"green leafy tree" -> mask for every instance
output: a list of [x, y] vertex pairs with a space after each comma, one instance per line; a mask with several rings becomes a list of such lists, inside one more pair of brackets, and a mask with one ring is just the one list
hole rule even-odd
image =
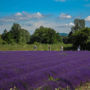
[[88, 38], [88, 34], [83, 32], [84, 31], [77, 31], [73, 34], [72, 35], [72, 40], [73, 46], [76, 50], [78, 46], [80, 46], [82, 50], [83, 49], [86, 49], [86, 45]]
[[4, 41], [6, 38], [7, 31], [6, 28], [1, 36], [1, 37]]
[[0, 44], [3, 44], [4, 42], [0, 34]]
[[60, 33], [56, 33], [57, 42], [63, 42], [63, 39], [60, 35]]
[[21, 43], [29, 43], [30, 39], [30, 35], [28, 31], [24, 29], [21, 29], [19, 32], [18, 42]]
[[88, 38], [86, 48], [88, 50], [90, 50], [90, 28], [85, 28], [83, 31], [83, 32], [88, 34]]
[[19, 43], [19, 39], [20, 35], [19, 37], [20, 33], [21, 27], [19, 24], [14, 23], [10, 31], [10, 32], [12, 35], [15, 42], [15, 43]]
[[75, 19], [74, 21], [74, 25], [71, 29], [71, 32], [69, 34], [69, 38], [76, 30], [80, 30], [84, 28], [85, 28], [85, 20], [83, 19]]
[[8, 33], [5, 29], [4, 32], [2, 35], [2, 39], [6, 41], [8, 44], [13, 43], [28, 43], [30, 40], [30, 35], [28, 31], [24, 29], [22, 29], [20, 25], [15, 23], [14, 23], [10, 31]]
[[60, 38], [54, 29], [48, 28], [41, 26], [40, 28], [36, 29], [34, 33], [31, 37], [31, 43], [37, 42], [42, 43], [49, 43], [50, 44], [55, 43], [59, 40], [57, 40], [57, 35], [59, 38], [60, 40]]
[[69, 42], [69, 40], [67, 36], [66, 36], [64, 37], [63, 38], [63, 43], [68, 44]]
[[90, 50], [90, 40], [88, 43], [87, 41], [86, 49], [89, 50]]
[[6, 37], [5, 41], [9, 44], [14, 43], [14, 40], [12, 35], [9, 31], [6, 35]]
[[16, 43], [28, 43], [30, 40], [30, 35], [28, 31], [24, 29], [23, 30], [19, 24], [13, 24], [13, 25], [10, 32], [12, 34], [13, 38]]
[[72, 34], [75, 33], [75, 32], [85, 28], [85, 20], [83, 19], [75, 19], [74, 21], [74, 25], [71, 29], [71, 31], [68, 36], [68, 42], [71, 43], [72, 43]]
[[74, 25], [74, 30], [80, 30], [84, 28], [85, 28], [85, 20], [83, 19], [75, 19], [74, 21], [75, 27]]

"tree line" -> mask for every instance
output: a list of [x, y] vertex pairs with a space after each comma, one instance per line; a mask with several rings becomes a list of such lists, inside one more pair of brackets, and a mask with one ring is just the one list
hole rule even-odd
[[27, 30], [23, 29], [22, 29], [20, 25], [16, 23], [14, 23], [13, 26], [12, 26], [10, 31], [7, 31], [6, 28], [0, 37], [0, 43], [5, 44], [14, 44], [15, 43], [20, 44], [24, 43], [25, 44], [32, 44], [36, 42], [40, 43], [51, 44], [55, 43], [62, 42], [62, 38], [60, 37], [59, 33], [56, 33], [56, 31], [54, 29], [41, 26], [35, 30], [36, 31], [32, 34], [34, 35], [30, 35], [30, 34]]
[[47, 44], [62, 43], [62, 42], [66, 44], [72, 44], [73, 46], [72, 50], [73, 49], [77, 49], [79, 45], [82, 50], [86, 50], [86, 49], [90, 50], [90, 28], [86, 27], [85, 24], [85, 20], [83, 19], [75, 19], [74, 21], [74, 25], [71, 29], [71, 32], [68, 34], [69, 35], [64, 37], [60, 36], [60, 33], [57, 33], [54, 29], [41, 26], [35, 30], [35, 31], [32, 35], [26, 30], [21, 28], [20, 24], [14, 23], [11, 28], [11, 30], [7, 31], [5, 28], [4, 32], [0, 35], [0, 43], [3, 44], [15, 44], [13, 43], [19, 44], [23, 44], [21, 43], [28, 44], [32, 44], [36, 42], [41, 43]]

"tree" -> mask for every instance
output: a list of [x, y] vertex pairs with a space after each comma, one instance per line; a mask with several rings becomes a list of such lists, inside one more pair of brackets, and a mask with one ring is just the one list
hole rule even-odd
[[69, 38], [77, 29], [79, 31], [80, 30], [84, 28], [85, 28], [85, 20], [83, 19], [75, 19], [74, 21], [74, 25], [71, 29], [71, 32], [69, 34]]
[[4, 41], [6, 38], [7, 31], [6, 28], [1, 36], [1, 37]]
[[75, 19], [74, 21], [74, 25], [71, 29], [71, 31], [68, 36], [68, 39], [69, 43], [72, 43], [72, 34], [76, 32], [76, 31], [80, 31], [80, 30], [85, 28], [85, 20], [83, 19]]
[[42, 43], [49, 43], [50, 44], [55, 43], [59, 40], [57, 40], [57, 36], [60, 38], [54, 29], [48, 28], [41, 26], [41, 27], [36, 29], [34, 33], [31, 37], [31, 43], [37, 42]]
[[19, 43], [29, 43], [30, 39], [30, 35], [28, 31], [24, 29], [22, 29], [17, 33], [19, 33], [18, 42]]
[[13, 38], [15, 41], [15, 43], [19, 43], [19, 38], [21, 27], [19, 24], [14, 23], [10, 31], [11, 35], [12, 33]]
[[60, 35], [60, 33], [56, 33], [57, 42], [63, 42], [63, 39]]
[[88, 38], [86, 48], [88, 50], [90, 50], [90, 28], [85, 28], [83, 31], [83, 32], [88, 34]]
[[76, 32], [72, 34], [72, 40], [73, 46], [76, 50], [79, 45], [81, 48], [81, 49], [85, 49], [86, 48], [86, 44], [88, 39], [88, 34], [83, 32], [82, 30], [80, 31], [76, 31]]
[[14, 43], [14, 40], [12, 35], [9, 31], [6, 35], [5, 41], [9, 44]]
[[0, 34], [0, 44], [3, 44], [4, 42]]
[[89, 50], [90, 50], [90, 40], [88, 43], [87, 41], [86, 49]]
[[[89, 46], [90, 42], [90, 28], [86, 28], [88, 27], [84, 28], [78, 31], [77, 29], [74, 33], [71, 33], [73, 34], [69, 37], [69, 41], [71, 41], [73, 45], [73, 47], [76, 49], [80, 44], [81, 48], [81, 49], [85, 49]], [[90, 48], [89, 47], [89, 49], [90, 49]]]
[[10, 32], [12, 34], [13, 38], [14, 39], [16, 43], [28, 43], [30, 40], [30, 35], [28, 31], [24, 29], [23, 30], [19, 24], [13, 24], [13, 25]]
[[15, 31], [19, 31], [21, 28], [21, 26], [19, 24], [15, 23], [14, 23], [11, 29], [11, 30], [15, 32]]
[[68, 44], [69, 42], [69, 40], [67, 36], [66, 36], [64, 37], [63, 38], [63, 43]]
[[28, 31], [24, 29], [22, 29], [20, 25], [15, 23], [14, 23], [10, 31], [8, 32], [7, 33], [6, 29], [2, 35], [2, 39], [6, 41], [8, 44], [13, 43], [28, 43], [30, 40], [30, 35]]
[[83, 19], [75, 19], [74, 21], [75, 27], [74, 25], [74, 30], [80, 30], [84, 28], [85, 28], [85, 20]]

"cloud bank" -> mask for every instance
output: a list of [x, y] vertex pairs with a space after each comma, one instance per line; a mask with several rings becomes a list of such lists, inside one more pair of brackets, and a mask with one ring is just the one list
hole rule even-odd
[[71, 19], [72, 17], [73, 16], [63, 13], [61, 14], [60, 14], [59, 18], [66, 19]]
[[90, 22], [90, 16], [89, 16], [85, 18], [85, 22], [86, 21]]
[[[51, 16], [42, 14], [43, 13], [38, 12], [34, 13], [29, 13], [24, 11], [22, 12], [18, 12], [14, 14], [9, 16], [5, 16], [1, 18], [0, 19], [0, 33], [3, 33], [4, 29], [10, 30], [10, 29], [13, 24], [14, 23], [18, 23], [20, 24], [22, 28], [26, 29], [32, 34], [34, 33], [35, 29], [40, 27], [41, 26], [48, 27], [52, 28], [56, 30], [56, 32], [63, 33], [61, 32], [69, 33], [71, 31], [71, 27], [75, 25], [74, 24], [72, 20], [72, 15], [68, 14], [62, 13], [56, 17], [51, 18]], [[85, 22], [86, 21], [90, 22], [90, 16], [89, 16], [85, 18]], [[59, 19], [56, 18], [59, 17]]]

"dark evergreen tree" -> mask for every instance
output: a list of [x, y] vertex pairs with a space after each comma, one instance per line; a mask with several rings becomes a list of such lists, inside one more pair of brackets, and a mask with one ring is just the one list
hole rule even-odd
[[7, 31], [6, 28], [1, 36], [1, 37], [4, 41], [6, 38]]

